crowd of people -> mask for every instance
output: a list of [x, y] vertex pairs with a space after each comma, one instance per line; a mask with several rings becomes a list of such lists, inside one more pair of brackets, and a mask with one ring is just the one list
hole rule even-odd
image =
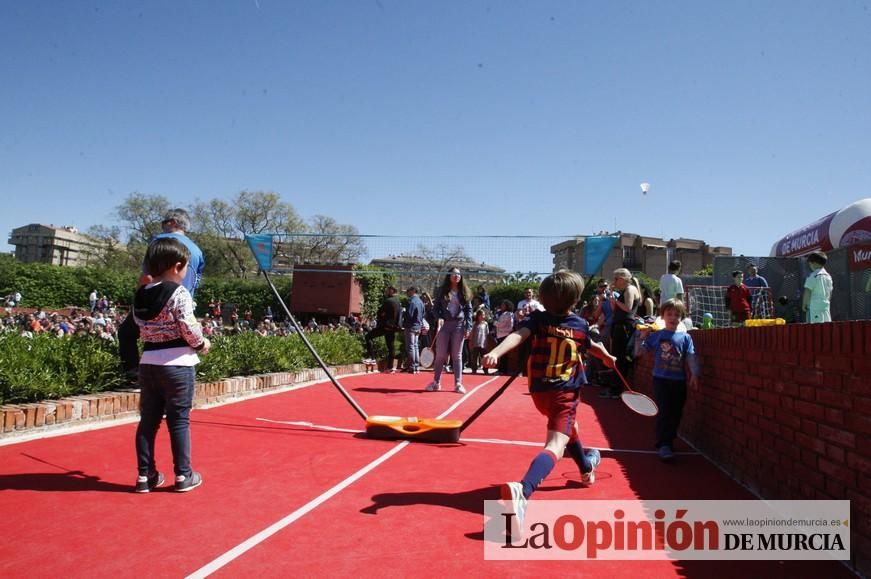
[[40, 334], [52, 335], [60, 338], [71, 336], [93, 336], [112, 341], [116, 341], [119, 316], [115, 308], [109, 308], [104, 312], [91, 312], [87, 309], [71, 308], [58, 311], [47, 311], [41, 308], [30, 309], [6, 307], [6, 315], [0, 318], [0, 333], [14, 333], [30, 338]]

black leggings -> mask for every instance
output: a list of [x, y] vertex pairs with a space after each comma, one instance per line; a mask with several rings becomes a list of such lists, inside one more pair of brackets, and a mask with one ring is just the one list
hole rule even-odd
[[[611, 334], [611, 348], [610, 353], [616, 357], [616, 366], [620, 373], [628, 380], [632, 367], [632, 362], [629, 357], [628, 344], [634, 330], [634, 324], [627, 322], [622, 322], [613, 324]], [[619, 378], [615, 375], [611, 381], [610, 390], [611, 394], [620, 394], [624, 388]]]
[[365, 337], [368, 358], [374, 358], [374, 339], [384, 335], [388, 353], [388, 360], [393, 361], [391, 360], [397, 359], [395, 348], [395, 339], [396, 331], [388, 330], [377, 326], [376, 328], [367, 333]]

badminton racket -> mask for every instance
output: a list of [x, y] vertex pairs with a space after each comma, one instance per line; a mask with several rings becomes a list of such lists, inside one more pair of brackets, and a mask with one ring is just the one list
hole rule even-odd
[[653, 399], [632, 389], [620, 371], [615, 365], [613, 369], [625, 386], [626, 390], [621, 393], [620, 397], [624, 404], [633, 411], [641, 415], [650, 417], [658, 415], [658, 407]]
[[419, 358], [420, 363], [421, 367], [426, 368], [430, 368], [434, 361], [434, 353], [431, 347], [426, 347], [421, 350]]

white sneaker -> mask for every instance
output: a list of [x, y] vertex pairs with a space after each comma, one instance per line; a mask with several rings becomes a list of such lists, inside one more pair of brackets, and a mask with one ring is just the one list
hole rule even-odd
[[454, 390], [456, 393], [465, 394], [466, 390], [462, 384], [463, 383], [457, 383], [455, 386]]
[[425, 391], [440, 391], [440, 384], [436, 382], [433, 382], [426, 386]]
[[[509, 511], [515, 515], [511, 530], [512, 538], [522, 538], [524, 533], [524, 526], [523, 526], [528, 499], [524, 496], [522, 483], [517, 482], [507, 482], [502, 485], [500, 491], [501, 499], [505, 501], [510, 501]], [[515, 530], [517, 533], [515, 537]]]

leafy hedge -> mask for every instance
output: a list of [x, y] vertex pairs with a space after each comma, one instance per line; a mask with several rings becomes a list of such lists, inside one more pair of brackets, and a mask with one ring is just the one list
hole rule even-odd
[[[201, 357], [202, 362], [198, 368], [198, 380], [207, 382], [218, 380], [225, 377], [300, 370], [300, 369], [317, 367], [317, 363], [298, 335], [287, 337], [260, 336], [252, 332], [247, 332], [242, 334], [215, 338], [208, 354]], [[360, 338], [345, 332], [336, 332], [305, 334], [327, 365], [338, 365], [359, 362], [363, 356], [363, 346]]]
[[[0, 334], [0, 404], [30, 402], [115, 389], [123, 385], [116, 344], [90, 336], [62, 338], [42, 334], [28, 339], [12, 333]], [[221, 337], [213, 340], [212, 350], [204, 356], [198, 370], [198, 381], [215, 381], [226, 377], [284, 371], [292, 371], [318, 365], [298, 335], [286, 338], [258, 336], [252, 332], [238, 335]], [[360, 338], [345, 332], [307, 335], [327, 364], [336, 365], [358, 362], [362, 357], [363, 348]]]
[[122, 381], [117, 348], [112, 342], [91, 336], [64, 339], [42, 334], [28, 339], [14, 333], [0, 334], [0, 403], [34, 402], [46, 399], [55, 399], [67, 396], [113, 389], [121, 385]]

